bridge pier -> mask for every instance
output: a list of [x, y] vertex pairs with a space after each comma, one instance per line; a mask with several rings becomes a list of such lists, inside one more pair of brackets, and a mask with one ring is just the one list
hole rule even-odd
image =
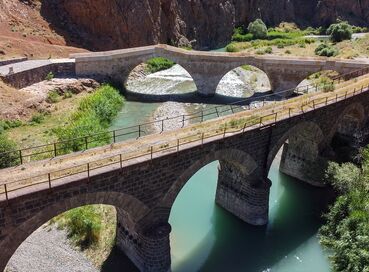
[[280, 171], [285, 174], [305, 182], [309, 184], [314, 186], [321, 187], [325, 186], [324, 181], [324, 172], [327, 166], [328, 160], [318, 154], [316, 156], [312, 156], [312, 154], [302, 153], [296, 148], [288, 143], [285, 143], [283, 147], [283, 151], [280, 164]]
[[171, 261], [169, 235], [171, 231], [171, 227], [169, 223], [155, 224], [151, 226], [147, 226], [142, 230], [137, 230], [134, 225], [132, 225], [129, 219], [126, 215], [118, 211], [117, 218], [117, 225], [116, 244], [119, 249], [125, 253], [128, 257], [137, 267], [140, 271], [147, 272], [155, 271], [156, 272], [163, 272], [170, 271]]
[[216, 203], [240, 219], [250, 224], [258, 226], [267, 224], [268, 220], [269, 204], [269, 195], [271, 184], [270, 180], [261, 181], [255, 176], [251, 177], [245, 175], [231, 164], [224, 161], [220, 161], [218, 181], [218, 185], [216, 195]]

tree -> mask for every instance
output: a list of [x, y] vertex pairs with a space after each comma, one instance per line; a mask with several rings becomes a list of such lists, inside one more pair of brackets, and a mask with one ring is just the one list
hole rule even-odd
[[344, 21], [340, 21], [334, 24], [333, 24], [328, 28], [327, 33], [330, 37], [333, 42], [339, 42], [345, 40], [350, 40], [352, 36], [353, 31], [352, 26], [347, 23], [349, 22]]
[[362, 163], [361, 167], [350, 163], [345, 163], [340, 165], [336, 163], [330, 163], [326, 173], [326, 177], [340, 195], [328, 213], [325, 215], [326, 221], [325, 225], [320, 230], [320, 242], [329, 250], [334, 272], [344, 272], [348, 271], [361, 272], [369, 272], [369, 171], [369, 151], [368, 147], [362, 153]]
[[267, 28], [264, 22], [260, 19], [256, 19], [255, 21], [250, 23], [248, 27], [248, 29], [249, 33], [253, 34], [253, 37], [257, 39], [263, 39], [267, 38]]

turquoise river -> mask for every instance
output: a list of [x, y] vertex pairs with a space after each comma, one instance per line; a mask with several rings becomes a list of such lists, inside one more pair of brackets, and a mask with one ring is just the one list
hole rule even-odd
[[[269, 174], [272, 184], [269, 205], [270, 209], [268, 225], [263, 227], [255, 227], [243, 222], [216, 205], [214, 201], [217, 182], [218, 162], [214, 162], [204, 167], [191, 178], [178, 196], [171, 212], [170, 221], [172, 228], [171, 237], [172, 271], [176, 272], [199, 271], [233, 271], [260, 272], [264, 271], [281, 272], [330, 272], [328, 257], [321, 247], [318, 240], [318, 230], [322, 223], [321, 215], [327, 206], [326, 199], [327, 190], [312, 187], [279, 172], [279, 156], [276, 157]], [[145, 103], [128, 101], [111, 128], [117, 128], [132, 125], [149, 120], [155, 111], [162, 103]], [[175, 89], [175, 84], [169, 89]], [[145, 91], [151, 88], [145, 86]]]

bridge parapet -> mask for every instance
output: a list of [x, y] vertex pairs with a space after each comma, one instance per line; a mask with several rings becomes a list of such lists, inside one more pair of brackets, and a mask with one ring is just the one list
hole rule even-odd
[[125, 83], [129, 74], [135, 66], [153, 57], [164, 57], [170, 59], [184, 67], [191, 75], [197, 87], [198, 93], [203, 96], [211, 96], [215, 95], [217, 87], [220, 81], [227, 73], [233, 69], [243, 65], [252, 65], [262, 70], [268, 75], [273, 91], [278, 92], [288, 89], [293, 89], [302, 81], [310, 75], [323, 70], [334, 70], [341, 74], [350, 72], [369, 66], [369, 61], [357, 61], [327, 58], [280, 57], [278, 56], [258, 56], [241, 53], [210, 52], [190, 51], [166, 45], [155, 45], [151, 46], [94, 53], [73, 54], [71, 57], [76, 59], [76, 73], [80, 76], [98, 76], [109, 77], [119, 81]]

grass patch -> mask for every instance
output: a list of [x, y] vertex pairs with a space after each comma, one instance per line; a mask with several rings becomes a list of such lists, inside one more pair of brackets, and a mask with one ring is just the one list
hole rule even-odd
[[157, 57], [151, 59], [146, 62], [147, 64], [147, 68], [148, 72], [153, 73], [171, 68], [172, 67], [176, 64], [172, 61], [162, 57]]
[[[99, 88], [91, 95], [82, 99], [76, 112], [72, 114], [67, 125], [53, 130], [59, 141], [62, 141], [61, 145], [62, 153], [66, 153], [78, 151], [110, 143], [111, 139], [107, 132], [107, 129], [109, 125], [121, 108], [124, 102], [124, 98], [120, 95], [118, 90], [109, 85], [104, 85]], [[83, 137], [97, 133], [97, 136], [93, 136], [86, 138]]]
[[46, 113], [37, 113], [33, 115], [30, 120], [30, 124], [32, 125], [41, 124], [45, 119]]
[[53, 90], [48, 93], [48, 96], [46, 100], [49, 103], [56, 103], [60, 101], [61, 100], [61, 96], [59, 94], [56, 90]]
[[20, 120], [0, 120], [0, 133], [1, 133], [6, 130], [19, 127], [23, 125], [23, 122]]

